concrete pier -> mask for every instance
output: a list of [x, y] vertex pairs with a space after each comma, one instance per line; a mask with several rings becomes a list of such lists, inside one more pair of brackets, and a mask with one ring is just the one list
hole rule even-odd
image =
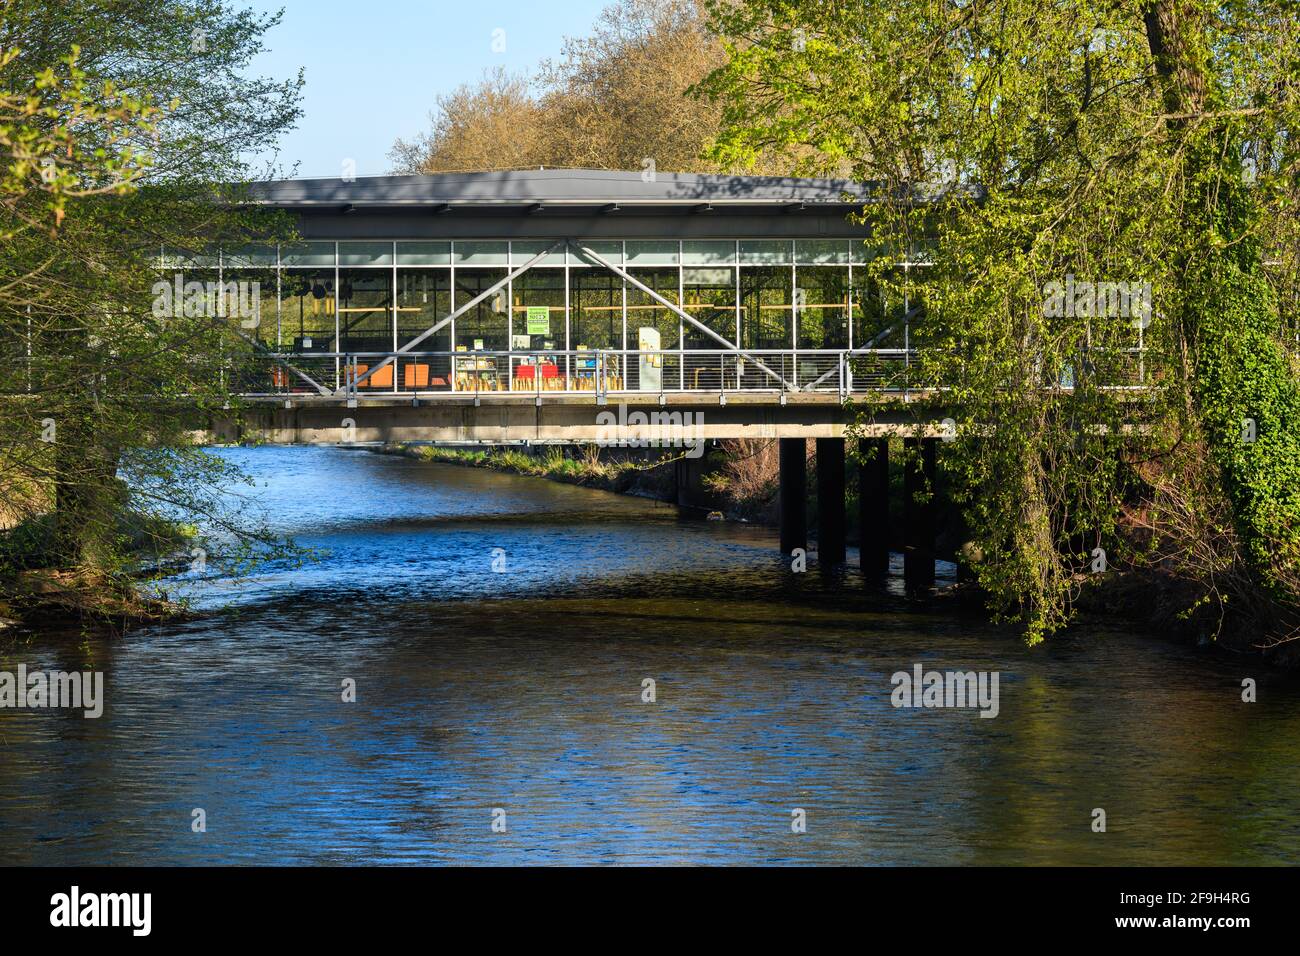
[[858, 445], [859, 457], [858, 473], [860, 565], [864, 576], [883, 577], [888, 573], [890, 543], [889, 510], [889, 443], [887, 438], [861, 438]]
[[806, 507], [807, 501], [806, 440], [781, 438], [779, 442], [779, 468], [780, 482], [779, 505], [779, 534], [781, 552], [791, 554], [796, 548], [807, 550], [807, 526]]
[[818, 563], [827, 566], [843, 564], [846, 558], [845, 511], [845, 441], [840, 438], [817, 438], [816, 443], [817, 493], [818, 509]]

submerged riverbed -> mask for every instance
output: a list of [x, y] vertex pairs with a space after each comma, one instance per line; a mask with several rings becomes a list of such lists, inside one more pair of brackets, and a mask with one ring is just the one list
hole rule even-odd
[[[211, 614], [110, 639], [50, 635], [0, 643], [0, 670], [103, 670], [106, 700], [99, 720], [68, 710], [0, 710], [0, 864], [368, 863], [1287, 864], [1300, 858], [1300, 685], [1295, 676], [1111, 627], [1084, 626], [1031, 651], [1008, 632], [944, 611], [909, 607], [898, 586], [866, 588], [853, 567], [839, 575], [792, 574], [768, 530], [692, 519], [668, 505], [499, 473], [332, 448], [261, 448], [224, 451], [259, 479], [245, 507], [263, 510], [273, 525], [321, 554], [305, 567], [272, 567], [238, 582], [212, 574], [169, 584]], [[920, 662], [928, 670], [999, 671], [999, 716], [982, 720], [975, 709], [895, 709], [890, 675]], [[1258, 681], [1258, 703], [1241, 702], [1244, 677]], [[806, 811], [806, 833], [791, 832], [793, 809]], [[1106, 833], [1093, 832], [1094, 808], [1106, 810]], [[207, 832], [193, 832], [193, 810], [204, 810]], [[355, 681], [356, 702], [342, 701], [344, 682]], [[644, 680], [653, 679], [656, 701], [643, 703]], [[494, 810], [504, 811], [505, 832], [493, 832]]]

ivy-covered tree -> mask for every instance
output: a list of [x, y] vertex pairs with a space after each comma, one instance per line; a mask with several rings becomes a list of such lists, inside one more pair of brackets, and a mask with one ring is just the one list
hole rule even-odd
[[723, 109], [723, 128], [712, 153], [719, 163], [742, 165], [767, 151], [804, 147], [803, 172], [845, 171], [876, 186], [861, 215], [874, 231], [876, 277], [885, 288], [907, 284], [926, 312], [911, 333], [920, 354], [908, 384], [943, 389], [933, 400], [957, 421], [956, 439], [940, 449], [975, 536], [975, 570], [996, 612], [1019, 619], [1033, 642], [1068, 622], [1081, 580], [1105, 556], [1175, 578], [1211, 628], [1234, 613], [1245, 641], [1267, 644], [1296, 636], [1300, 574], [1300, 379], [1297, 375], [1296, 302], [1300, 16], [1287, 0], [1149, 0], [1137, 3], [1011, 0], [711, 0], [711, 23], [726, 40], [727, 63], [700, 85]]

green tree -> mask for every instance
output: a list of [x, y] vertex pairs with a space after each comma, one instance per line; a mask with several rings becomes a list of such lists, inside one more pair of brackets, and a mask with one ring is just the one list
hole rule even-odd
[[238, 528], [219, 512], [220, 489], [237, 476], [224, 463], [193, 445], [190, 432], [204, 410], [229, 402], [233, 373], [248, 355], [250, 334], [213, 307], [192, 315], [156, 309], [161, 252], [196, 256], [215, 243], [286, 234], [286, 223], [237, 204], [242, 185], [260, 176], [247, 157], [261, 154], [297, 116], [301, 77], [279, 82], [245, 75], [275, 17], [193, 0], [45, 3], [15, 0], [0, 10], [0, 142], [6, 174], [0, 217], [0, 479], [10, 543], [0, 582], [27, 564], [43, 563], [83, 572], [94, 587], [123, 566], [126, 513], [154, 518], [203, 514], [263, 546], [272, 542], [259, 528]]
[[[944, 386], [938, 400], [958, 421], [958, 440], [941, 445], [984, 558], [975, 569], [996, 610], [1021, 620], [1032, 642], [1064, 624], [1095, 549], [1170, 572], [1195, 586], [1190, 604], [1237, 611], [1259, 635], [1294, 636], [1300, 580], [1300, 387], [1296, 374], [1297, 84], [1300, 80], [1297, 6], [1283, 0], [1154, 0], [1133, 4], [1012, 0], [884, 0], [807, 2], [709, 2], [713, 28], [726, 38], [728, 61], [699, 87], [723, 108], [723, 127], [712, 152], [719, 163], [745, 165], [767, 150], [806, 146], [800, 169], [847, 171], [876, 185], [862, 215], [875, 237], [874, 271], [882, 285], [907, 285], [926, 313], [912, 335], [924, 354], [911, 371], [912, 387]], [[1151, 284], [1151, 315], [1085, 296], [1067, 304], [1053, 293], [1107, 282]]]

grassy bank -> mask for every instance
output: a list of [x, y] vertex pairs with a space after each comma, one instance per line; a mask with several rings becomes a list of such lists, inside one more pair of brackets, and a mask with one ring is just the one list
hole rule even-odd
[[399, 455], [419, 460], [446, 463], [494, 470], [671, 502], [676, 502], [676, 488], [671, 461], [654, 462], [602, 459], [597, 449], [583, 450], [575, 455], [566, 454], [560, 447], [552, 447], [537, 455], [505, 447], [485, 450], [394, 444], [379, 449], [380, 453]]

